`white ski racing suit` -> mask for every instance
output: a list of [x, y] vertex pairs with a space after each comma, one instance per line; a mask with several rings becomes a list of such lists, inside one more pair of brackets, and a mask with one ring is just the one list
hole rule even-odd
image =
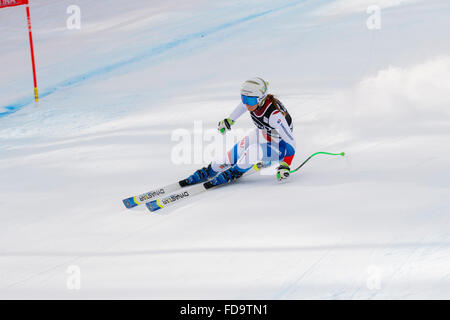
[[[275, 100], [276, 104], [271, 100], [266, 99], [264, 105], [258, 110], [249, 112], [256, 127], [231, 148], [223, 158], [213, 161], [211, 164], [212, 169], [217, 172], [221, 172], [234, 165], [236, 169], [241, 172], [245, 172], [251, 168], [254, 164], [260, 161], [283, 161], [290, 165], [295, 154], [296, 142], [293, 133], [293, 128], [292, 119], [286, 109], [279, 100]], [[231, 120], [236, 121], [241, 115], [247, 111], [247, 107], [241, 102], [229, 116]]]

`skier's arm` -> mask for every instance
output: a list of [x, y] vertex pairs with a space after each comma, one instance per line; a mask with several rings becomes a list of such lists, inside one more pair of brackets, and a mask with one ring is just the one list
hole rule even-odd
[[230, 115], [229, 117], [233, 122], [237, 120], [241, 115], [247, 111], [247, 109], [245, 105], [241, 102], [234, 110]]
[[230, 115], [229, 117], [223, 120], [218, 123], [218, 129], [220, 133], [225, 134], [226, 130], [231, 130], [231, 125], [235, 124], [234, 123], [247, 109], [243, 103], [240, 103], [234, 110]]
[[288, 124], [284, 116], [279, 111], [275, 111], [269, 118], [269, 123], [272, 127], [276, 129], [280, 137], [286, 144], [286, 152], [282, 161], [283, 162], [290, 166], [292, 162], [293, 158], [295, 154], [296, 145], [296, 141], [291, 129]]

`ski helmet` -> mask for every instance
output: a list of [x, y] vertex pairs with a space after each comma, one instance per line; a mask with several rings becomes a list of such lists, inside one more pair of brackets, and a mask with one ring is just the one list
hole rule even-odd
[[268, 93], [268, 82], [263, 79], [259, 77], [254, 77], [244, 82], [241, 88], [241, 96], [253, 97], [257, 97], [257, 101], [258, 105], [260, 105], [265, 102], [264, 101]]

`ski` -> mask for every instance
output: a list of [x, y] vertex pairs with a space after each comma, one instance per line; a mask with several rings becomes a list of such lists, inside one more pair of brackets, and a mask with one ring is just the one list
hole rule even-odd
[[147, 202], [173, 192], [177, 191], [177, 190], [182, 188], [179, 183], [179, 182], [171, 184], [170, 184], [163, 187], [154, 189], [148, 192], [135, 196], [127, 198], [122, 200], [126, 208], [132, 208], [139, 205], [144, 204]]
[[[185, 200], [210, 189], [211, 187], [208, 188], [208, 181], [198, 185], [195, 185], [185, 190], [184, 189], [177, 192], [173, 193], [168, 196], [160, 198], [150, 201], [146, 203], [147, 208], [152, 212], [159, 210], [166, 207], [171, 206], [181, 201]], [[251, 170], [247, 171], [243, 176], [247, 176], [257, 172], [263, 168], [269, 167], [271, 164], [271, 162], [259, 162], [253, 166]]]
[[[164, 187], [155, 189], [137, 196], [130, 197], [122, 200], [126, 208], [132, 208], [142, 204], [146, 204], [150, 211], [154, 211], [166, 206], [170, 203], [178, 200], [166, 200], [177, 195], [176, 199], [183, 199], [207, 190], [202, 185], [198, 185], [194, 188], [190, 188], [189, 191], [171, 194], [183, 188], [178, 181], [177, 182]], [[289, 173], [294, 173], [297, 171], [314, 156], [319, 154], [336, 155], [345, 156], [344, 152], [339, 153], [317, 152], [310, 156], [298, 167]], [[269, 162], [260, 162], [255, 165], [252, 170], [249, 170], [245, 175], [253, 173], [262, 168], [270, 166], [272, 162], [268, 161]], [[156, 199], [163, 198], [158, 205]], [[170, 196], [163, 197], [168, 194]]]
[[146, 203], [147, 208], [152, 212], [166, 207], [180, 201], [180, 200], [184, 200], [207, 190], [204, 185], [206, 182], [201, 184], [193, 186], [186, 190], [181, 190], [166, 197], [160, 198]]

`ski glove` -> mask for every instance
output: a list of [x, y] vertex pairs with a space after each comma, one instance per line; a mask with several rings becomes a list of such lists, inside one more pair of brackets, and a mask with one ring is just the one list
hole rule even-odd
[[231, 130], [231, 125], [235, 124], [234, 123], [234, 121], [230, 118], [226, 118], [218, 123], [218, 130], [221, 134], [225, 134], [226, 132], [226, 130]]
[[283, 161], [279, 164], [281, 165], [277, 167], [277, 178], [280, 182], [281, 181], [288, 178], [290, 175], [290, 168], [288, 164], [285, 162]]

